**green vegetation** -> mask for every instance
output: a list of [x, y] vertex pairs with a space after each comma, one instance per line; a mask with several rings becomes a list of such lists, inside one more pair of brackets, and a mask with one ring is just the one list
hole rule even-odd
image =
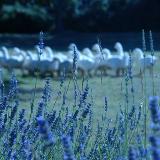
[[[99, 116], [103, 113], [104, 107], [104, 102], [106, 96], [108, 100], [108, 106], [109, 114], [108, 116], [113, 119], [117, 118], [116, 117], [115, 115], [120, 111], [120, 105], [123, 108], [126, 102], [125, 96], [126, 92], [125, 81], [126, 77], [121, 77], [103, 76], [98, 77], [94, 76], [94, 77], [88, 79], [88, 80], [90, 91], [89, 96], [90, 94], [90, 102], [92, 99], [94, 100], [93, 109], [95, 117], [95, 123], [97, 120], [101, 120], [101, 116]], [[28, 108], [29, 105], [33, 95], [33, 89], [35, 84], [36, 78], [31, 76], [27, 77], [23, 77], [21, 76], [21, 72], [17, 70], [16, 72], [17, 78], [19, 82], [20, 93], [20, 98], [22, 101], [22, 106], [24, 106], [24, 108]], [[142, 84], [144, 83], [144, 77], [139, 77], [135, 76], [133, 79], [134, 91], [135, 91], [134, 95], [136, 100], [134, 104], [138, 107], [141, 103], [144, 105], [144, 93]], [[63, 96], [62, 95], [58, 97], [58, 101], [56, 100], [58, 92], [59, 92], [60, 88], [60, 79], [58, 78], [52, 78], [51, 76], [51, 79], [52, 97], [53, 97], [51, 103], [52, 104], [56, 101], [58, 102], [54, 107], [58, 109], [61, 105], [63, 100]], [[72, 78], [66, 78], [62, 91], [68, 90], [67, 91], [66, 100], [67, 106], [72, 106], [74, 102], [74, 84]], [[159, 84], [159, 80], [160, 76], [159, 73], [160, 67], [159, 60], [154, 68], [155, 78], [154, 76], [155, 84], [155, 88], [157, 95], [160, 95]], [[145, 98], [148, 99], [148, 98], [152, 92], [152, 78], [147, 69], [146, 74], [146, 93]], [[39, 78], [37, 82], [36, 103], [38, 105], [38, 101], [41, 96], [42, 92], [44, 86], [45, 78]], [[128, 96], [130, 104], [134, 103], [133, 102], [133, 99], [131, 89], [131, 82], [129, 82], [129, 86], [128, 90], [129, 94]], [[79, 78], [77, 82], [80, 89], [84, 88], [83, 83], [83, 79]], [[132, 70], [133, 70], [133, 75], [136, 75], [139, 71], [138, 66], [134, 66]], [[5, 71], [4, 76], [6, 80], [7, 83], [9, 80], [10, 75], [8, 75], [7, 71]], [[116, 74], [112, 71], [109, 72], [110, 76]], [[156, 52], [155, 55], [158, 56], [160, 52]]]
[[[39, 0], [28, 0], [30, 1], [22, 0], [18, 0], [14, 1], [8, 0], [2, 0], [0, 3], [0, 13], [1, 17], [0, 22], [0, 31], [9, 32], [38, 32], [42, 29], [46, 31], [62, 30], [89, 31], [137, 31], [140, 29], [145, 28], [154, 30], [158, 30], [160, 25], [159, 6], [159, 0], [153, 0], [151, 5], [149, 0], [137, 0], [133, 1], [129, 0], [100, 0], [102, 1], [94, 0], [65, 0], [61, 1], [57, 0], [45, 0], [47, 1]], [[25, 28], [26, 25], [31, 25], [30, 29]], [[132, 16], [132, 21], [129, 20]], [[5, 27], [9, 24], [9, 27]]]

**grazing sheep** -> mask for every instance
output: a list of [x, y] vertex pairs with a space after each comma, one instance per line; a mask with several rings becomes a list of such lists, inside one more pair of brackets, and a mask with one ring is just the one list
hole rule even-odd
[[95, 74], [97, 75], [98, 70], [99, 71], [105, 75], [108, 75], [107, 72], [108, 69], [112, 69], [108, 66], [107, 62], [108, 58], [111, 54], [109, 49], [105, 48], [102, 50], [102, 54], [101, 51], [99, 54], [95, 55], [95, 59], [96, 65]]
[[129, 54], [126, 52], [124, 52], [122, 44], [120, 42], [116, 42], [115, 46], [114, 47], [117, 51], [118, 55], [117, 56], [122, 60], [120, 62], [116, 62], [120, 64], [116, 66], [118, 66], [116, 70], [117, 73], [115, 74], [118, 76], [120, 75], [120, 71], [121, 71], [123, 76], [125, 71], [128, 67], [129, 65]]
[[30, 75], [34, 75], [34, 72], [37, 71], [38, 71], [38, 64], [39, 66], [38, 61], [38, 56], [32, 52], [30, 51], [26, 51], [26, 58], [23, 64], [23, 68], [28, 71], [28, 72]]
[[152, 71], [152, 66], [155, 65], [156, 62], [158, 58], [156, 56], [148, 55], [147, 54], [144, 58], [144, 54], [143, 51], [139, 48], [135, 48], [133, 51], [134, 54], [138, 56], [138, 59], [140, 64], [140, 68], [142, 72], [138, 73], [140, 74], [143, 73], [145, 69], [148, 69], [151, 75]]
[[8, 69], [8, 71], [12, 71], [14, 69], [21, 69], [23, 64], [24, 60], [25, 57], [21, 54], [21, 50], [19, 48], [15, 47], [10, 55], [9, 52], [7, 48], [3, 46], [1, 49], [4, 55], [4, 59], [3, 64], [2, 64], [4, 68]]
[[92, 52], [89, 48], [85, 48], [82, 50], [82, 54], [89, 57], [90, 58], [95, 59], [95, 57]]
[[5, 63], [5, 56], [3, 51], [0, 51], [0, 67], [3, 67]]

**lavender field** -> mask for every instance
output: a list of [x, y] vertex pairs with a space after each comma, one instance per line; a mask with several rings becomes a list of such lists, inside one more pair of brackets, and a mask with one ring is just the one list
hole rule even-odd
[[[159, 141], [160, 131], [160, 120], [159, 101], [160, 89], [159, 85], [160, 81], [159, 52], [154, 50], [153, 39], [150, 31], [150, 42], [147, 46], [147, 52], [145, 39], [143, 32], [142, 49], [145, 57], [150, 54], [153, 57], [157, 57], [157, 62], [151, 65], [150, 71], [146, 67], [140, 75], [139, 68], [135, 63], [133, 52], [129, 50], [129, 64], [125, 69], [123, 75], [115, 76], [114, 70], [109, 71], [109, 75], [102, 74], [90, 76], [86, 75], [82, 76], [77, 76], [76, 72], [77, 58], [77, 53], [74, 48], [73, 55], [72, 76], [67, 76], [64, 74], [58, 77], [46, 76], [41, 77], [37, 74], [33, 75], [28, 75], [24, 77], [19, 69], [12, 70], [12, 71], [2, 68], [0, 72], [0, 138], [0, 159], [5, 160], [62, 160], [129, 160], [160, 160], [160, 155], [159, 151], [160, 147]], [[40, 51], [40, 56], [44, 55], [43, 49], [44, 45], [40, 39], [39, 45]]]

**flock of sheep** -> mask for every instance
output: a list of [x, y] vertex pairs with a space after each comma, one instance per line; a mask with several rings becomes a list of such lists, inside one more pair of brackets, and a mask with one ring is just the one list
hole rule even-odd
[[[124, 51], [121, 43], [117, 42], [114, 47], [116, 51], [115, 51], [114, 55], [108, 48], [101, 48], [98, 43], [93, 45], [92, 49], [85, 48], [80, 52], [74, 43], [70, 44], [66, 53], [56, 52], [49, 47], [48, 46], [43, 49], [43, 53], [40, 57], [39, 52], [39, 47], [37, 46], [35, 47], [35, 51], [25, 51], [20, 49], [16, 47], [11, 50], [9, 50], [4, 46], [0, 48], [0, 66], [10, 71], [14, 69], [20, 69], [22, 72], [22, 74], [26, 74], [34, 75], [35, 72], [39, 72], [41, 76], [42, 75], [46, 75], [48, 72], [54, 76], [59, 76], [65, 72], [65, 74], [72, 74], [73, 70], [73, 57], [75, 52], [77, 57], [76, 64], [77, 74], [81, 76], [88, 75], [92, 76], [98, 74], [99, 71], [103, 72], [106, 76], [108, 70], [113, 70], [117, 76], [124, 74], [124, 71], [128, 68], [130, 61], [130, 57], [128, 53]], [[149, 55], [144, 56], [143, 52], [140, 48], [133, 49], [133, 55], [135, 55], [136, 59], [134, 59], [133, 63], [139, 63], [142, 71], [144, 70], [144, 67], [151, 70], [152, 65], [154, 65], [157, 60], [157, 57]]]

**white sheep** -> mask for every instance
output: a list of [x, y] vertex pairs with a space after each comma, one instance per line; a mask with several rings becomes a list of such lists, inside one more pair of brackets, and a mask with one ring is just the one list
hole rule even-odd
[[4, 60], [3, 67], [7, 69], [9, 70], [7, 71], [10, 71], [14, 69], [21, 69], [22, 67], [22, 63], [23, 65], [24, 59], [25, 57], [21, 54], [21, 50], [18, 48], [17, 47], [13, 48], [12, 52], [10, 55], [8, 50], [7, 48], [3, 46], [1, 49], [4, 54]]
[[82, 50], [82, 54], [89, 57], [90, 58], [95, 59], [95, 57], [92, 52], [89, 48], [85, 48]]
[[143, 70], [148, 69], [151, 75], [152, 71], [152, 66], [155, 65], [156, 62], [158, 58], [155, 56], [149, 55], [145, 55], [145, 57], [143, 51], [139, 48], [135, 48], [133, 51], [134, 54], [138, 56], [138, 59], [140, 64], [140, 68], [142, 72], [139, 73], [141, 73], [145, 71]]
[[114, 47], [117, 51], [117, 54], [113, 55], [111, 53], [109, 49], [105, 48], [102, 50], [103, 56], [106, 58], [102, 59], [102, 60], [101, 64], [103, 65], [105, 69], [111, 69], [116, 71], [116, 75], [119, 76], [120, 74], [120, 72], [121, 70], [124, 75], [124, 72], [127, 68], [129, 64], [129, 57], [128, 53], [123, 51], [123, 48], [120, 42], [117, 42]]

